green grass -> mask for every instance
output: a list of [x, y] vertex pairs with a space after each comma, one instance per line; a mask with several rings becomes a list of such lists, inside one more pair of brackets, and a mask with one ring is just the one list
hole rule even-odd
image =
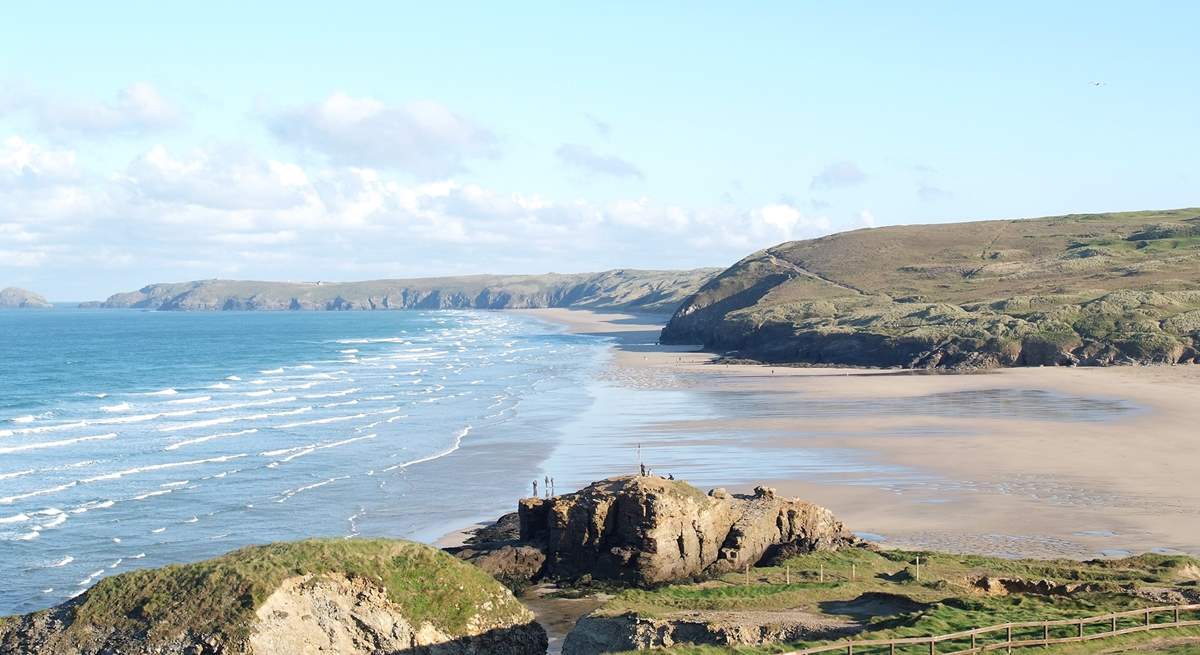
[[[864, 627], [861, 640], [946, 634], [1003, 623], [1081, 618], [1157, 605], [1127, 592], [1142, 587], [1195, 587], [1200, 561], [1189, 557], [1148, 554], [1119, 560], [1013, 560], [967, 555], [850, 549], [841, 551], [816, 553], [791, 559], [779, 566], [751, 569], [749, 585], [744, 574], [732, 574], [701, 583], [622, 592], [598, 611], [603, 615], [635, 614], [647, 618], [665, 618], [682, 611], [763, 611], [794, 610], [836, 618], [856, 617]], [[1067, 594], [1015, 593], [989, 596], [973, 583], [982, 576], [1030, 581], [1051, 580], [1058, 585], [1087, 584]], [[819, 643], [725, 649], [697, 647], [675, 647], [667, 652], [682, 654], [737, 653], [775, 653]], [[1103, 631], [1107, 626], [1087, 626], [1088, 633]], [[921, 561], [919, 580], [915, 563], [918, 556]], [[1059, 634], [1067, 637], [1073, 627]]]
[[75, 619], [64, 635], [69, 643], [85, 644], [113, 633], [143, 635], [147, 644], [164, 643], [187, 631], [213, 637], [236, 650], [248, 635], [256, 609], [287, 579], [300, 575], [334, 573], [369, 580], [385, 588], [389, 597], [416, 626], [427, 621], [451, 635], [462, 634], [468, 622], [488, 600], [492, 603], [487, 619], [517, 618], [526, 611], [487, 574], [438, 550], [415, 543], [392, 540], [361, 540], [327, 539], [247, 547], [207, 561], [131, 572], [102, 580], [93, 587], [75, 611]]

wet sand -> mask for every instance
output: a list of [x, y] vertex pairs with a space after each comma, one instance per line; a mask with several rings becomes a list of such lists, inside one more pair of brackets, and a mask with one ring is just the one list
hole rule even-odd
[[[613, 360], [600, 377], [623, 394], [614, 412], [637, 403], [638, 391], [669, 390], [724, 402], [707, 403], [711, 410], [694, 417], [666, 412], [643, 429], [649, 442], [672, 445], [652, 450], [656, 470], [687, 470], [708, 453], [710, 477], [718, 481], [723, 457], [733, 481], [750, 486], [736, 471], [764, 461], [758, 481], [831, 508], [852, 530], [888, 545], [1013, 556], [1062, 557], [1118, 556], [1148, 551], [1200, 553], [1200, 366], [1011, 369], [979, 374], [929, 374], [876, 370], [722, 365], [693, 348], [659, 347], [655, 342], [664, 317], [563, 310], [527, 310], [574, 332], [609, 336], [614, 342]], [[823, 453], [853, 458], [857, 465], [811, 467], [812, 473], [780, 475], [776, 460], [821, 459]]]

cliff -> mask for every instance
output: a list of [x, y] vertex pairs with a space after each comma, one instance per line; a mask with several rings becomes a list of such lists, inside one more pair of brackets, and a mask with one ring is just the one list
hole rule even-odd
[[332, 652], [353, 655], [382, 653], [540, 655], [546, 651], [546, 633], [510, 592], [482, 572], [428, 546], [401, 541], [336, 539], [307, 541], [245, 548], [205, 562], [132, 572], [104, 579], [82, 595], [53, 609], [0, 620], [0, 653], [19, 655], [55, 653], [148, 655], [185, 654], [194, 655], [307, 653]]
[[381, 280], [339, 283], [313, 283], [212, 280], [150, 285], [133, 292], [116, 294], [97, 306], [108, 308], [129, 308], [194, 311], [229, 310], [370, 310], [393, 309], [508, 309], [558, 307], [669, 313], [719, 271], [715, 269], [696, 269], [685, 271], [616, 270], [599, 273], [497, 276], [489, 275], [458, 277]]
[[10, 287], [0, 290], [0, 309], [43, 309], [52, 308], [52, 304], [39, 294], [24, 289], [13, 287]]
[[699, 343], [710, 349], [766, 362], [916, 368], [985, 368], [1013, 366], [1196, 362], [1200, 357], [1200, 208], [1167, 211], [1077, 215], [1035, 219], [888, 227], [853, 231], [812, 240], [786, 243], [752, 254], [712, 279], [681, 305], [661, 334], [665, 343]]

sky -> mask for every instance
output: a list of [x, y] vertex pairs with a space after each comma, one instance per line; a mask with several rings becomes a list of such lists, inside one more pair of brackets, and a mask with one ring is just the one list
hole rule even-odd
[[198, 279], [346, 280], [455, 274], [573, 272], [626, 268], [722, 267], [774, 243], [866, 227], [1200, 205], [1200, 40], [1200, 2], [497, 3], [292, 2], [41, 2], [6, 6], [0, 34], [0, 286], [22, 286], [59, 300], [96, 299], [156, 282]]

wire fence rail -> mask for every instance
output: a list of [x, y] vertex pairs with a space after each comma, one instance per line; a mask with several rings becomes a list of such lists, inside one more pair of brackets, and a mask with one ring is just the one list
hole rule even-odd
[[[925, 646], [929, 655], [964, 655], [1002, 650], [1009, 652], [1016, 648], [1083, 642], [1134, 633], [1163, 629], [1200, 626], [1200, 604], [1153, 607], [1076, 619], [1007, 623], [965, 631], [934, 636], [840, 642], [789, 652], [781, 655], [816, 655], [824, 653], [843, 653], [857, 655], [925, 653]], [[1191, 619], [1183, 615], [1193, 613]], [[1061, 634], [1070, 629], [1070, 635]]]

